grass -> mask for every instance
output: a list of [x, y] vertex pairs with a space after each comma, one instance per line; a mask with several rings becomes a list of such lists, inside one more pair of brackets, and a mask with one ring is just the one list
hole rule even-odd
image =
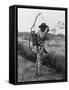
[[36, 64], [30, 61], [29, 61], [25, 58], [19, 55], [18, 56], [18, 82], [22, 82], [31, 81], [36, 81], [40, 80], [38, 81], [47, 80], [61, 80], [62, 79], [62, 75], [60, 74], [56, 74], [53, 69], [48, 67], [49, 66], [42, 65], [41, 68], [41, 75], [37, 77], [36, 74]]
[[52, 68], [57, 72], [55, 73], [61, 73], [63, 76], [64, 78], [65, 74], [65, 57], [60, 55], [55, 55], [52, 53], [50, 53], [44, 57], [43, 58], [43, 64], [44, 64]]
[[[65, 58], [63, 50], [64, 52], [64, 46], [60, 45], [62, 48], [60, 48], [58, 44], [57, 48], [52, 45], [53, 47], [52, 48], [54, 49], [51, 49], [51, 44], [49, 48], [48, 51], [49, 49], [49, 54], [45, 55], [47, 54], [44, 55], [42, 59], [43, 63], [42, 62], [43, 65], [42, 66], [43, 70], [42, 68], [42, 74], [45, 74], [43, 75], [42, 76], [38, 78], [40, 80], [44, 80], [42, 79], [47, 80], [53, 80], [56, 79], [54, 80], [58, 79], [56, 80], [60, 79], [64, 79], [65, 77]], [[35, 67], [36, 57], [36, 53], [33, 52], [29, 49], [27, 44], [29, 43], [23, 42], [19, 42], [18, 45], [18, 59], [19, 63], [18, 61], [19, 66], [18, 64], [19, 68], [18, 67], [19, 71], [18, 69], [19, 75], [18, 73], [19, 77], [18, 75], [19, 80], [17, 81], [21, 81], [22, 80], [23, 81], [36, 80], [38, 79], [34, 77], [36, 76], [35, 75], [36, 69], [35, 71], [36, 65]], [[57, 50], [57, 53], [54, 52]], [[53, 72], [54, 70], [55, 74]], [[51, 70], [53, 71], [50, 71]]]

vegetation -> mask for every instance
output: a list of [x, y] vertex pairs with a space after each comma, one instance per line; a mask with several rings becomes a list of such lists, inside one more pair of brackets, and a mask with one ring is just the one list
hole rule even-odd
[[[65, 42], [62, 38], [65, 36], [63, 35], [56, 35], [58, 36], [51, 34], [53, 35], [48, 34], [49, 36], [47, 37], [49, 37], [48, 41], [48, 45], [47, 47], [47, 42], [45, 43], [46, 45], [45, 47], [48, 52], [48, 54], [44, 54], [44, 56], [42, 58], [42, 76], [37, 78], [40, 80], [44, 80], [42, 79], [47, 80], [54, 80], [65, 79]], [[36, 53], [33, 52], [28, 46], [29, 42], [28, 44], [29, 33], [19, 33], [18, 38], [23, 37], [25, 37], [21, 40], [23, 41], [21, 41], [18, 40], [18, 81], [25, 81], [34, 80], [34, 81], [38, 79], [35, 77], [36, 67], [36, 63], [35, 65], [36, 59]], [[54, 38], [55, 37], [60, 37], [58, 44]], [[22, 40], [26, 40], [24, 41]]]

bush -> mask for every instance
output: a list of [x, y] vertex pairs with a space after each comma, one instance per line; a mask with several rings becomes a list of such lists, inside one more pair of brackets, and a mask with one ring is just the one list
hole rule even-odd
[[18, 54], [19, 54], [24, 57], [28, 59], [29, 60], [33, 61], [34, 63], [36, 60], [36, 53], [35, 53], [30, 50], [31, 49], [21, 44], [19, 44], [18, 47]]
[[63, 76], [65, 75], [65, 57], [60, 55], [56, 55], [52, 53], [49, 53], [49, 54], [43, 57], [43, 64], [44, 64], [54, 69], [55, 71], [60, 73], [64, 75]]

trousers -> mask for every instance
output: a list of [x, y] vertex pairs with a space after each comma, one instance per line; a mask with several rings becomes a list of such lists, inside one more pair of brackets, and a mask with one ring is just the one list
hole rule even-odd
[[44, 51], [43, 46], [38, 46], [37, 50], [37, 54], [36, 65], [36, 73], [39, 74], [40, 74], [41, 70], [42, 61], [43, 51], [43, 49]]

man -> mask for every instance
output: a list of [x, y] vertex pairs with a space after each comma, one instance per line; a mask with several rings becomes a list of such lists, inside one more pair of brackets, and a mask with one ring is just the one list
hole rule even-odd
[[44, 47], [45, 39], [46, 41], [46, 36], [49, 30], [49, 27], [44, 23], [42, 23], [39, 27], [40, 29], [37, 33], [37, 53], [36, 66], [36, 75], [40, 75], [40, 70], [42, 61], [41, 57], [42, 58], [44, 52], [47, 53], [47, 52]]

